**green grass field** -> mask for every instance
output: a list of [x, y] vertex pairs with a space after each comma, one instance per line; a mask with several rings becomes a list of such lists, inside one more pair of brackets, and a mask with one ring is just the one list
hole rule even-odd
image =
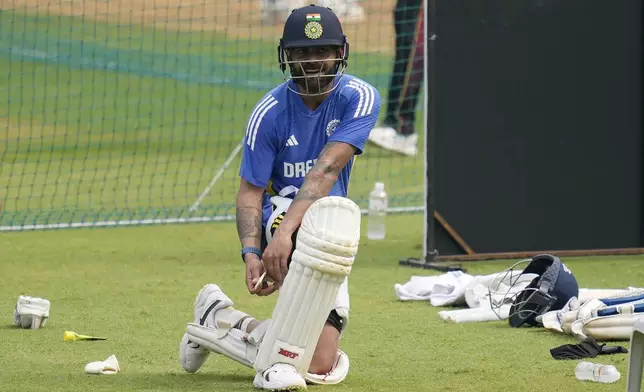
[[[267, 90], [280, 81], [275, 58], [275, 43], [269, 38], [232, 41], [219, 33], [155, 30], [130, 24], [97, 22], [87, 18], [22, 13], [0, 9], [0, 73], [9, 76], [0, 79], [0, 227], [107, 220], [224, 216], [232, 213], [239, 161], [237, 157], [195, 214], [187, 211], [241, 139], [252, 107]], [[269, 317], [277, 297], [255, 298], [245, 291], [237, 237], [232, 222], [185, 225], [0, 233], [0, 359], [0, 391], [252, 391], [253, 372], [225, 358], [213, 356], [198, 374], [184, 374], [178, 360], [178, 343], [191, 316], [195, 293], [206, 283], [218, 283], [236, 303], [236, 307], [259, 318]], [[351, 373], [342, 385], [310, 389], [336, 391], [531, 391], [535, 389], [566, 391], [624, 391], [627, 355], [598, 358], [598, 362], [616, 364], [623, 378], [613, 386], [576, 381], [573, 371], [577, 361], [554, 361], [548, 349], [576, 340], [537, 329], [511, 329], [503, 322], [457, 325], [443, 322], [429, 304], [397, 302], [392, 285], [405, 282], [412, 276], [433, 273], [398, 266], [398, 259], [422, 255], [422, 214], [390, 216], [386, 242], [363, 239], [350, 282], [352, 317], [341, 346], [351, 358]], [[385, 181], [393, 208], [423, 205], [423, 158], [402, 158], [371, 146], [357, 162], [351, 185], [351, 197], [365, 208], [367, 193], [376, 181]], [[619, 288], [644, 282], [643, 257], [565, 259], [584, 288]], [[52, 302], [51, 319], [42, 330], [23, 330], [12, 326], [12, 310], [20, 294], [46, 297]], [[385, 97], [391, 64], [390, 56], [361, 52], [359, 46], [351, 55], [349, 72], [374, 84]], [[105, 359], [113, 353], [120, 361], [122, 372], [114, 376], [87, 376], [82, 371], [87, 362]], [[465, 264], [471, 274], [487, 274], [505, 269], [512, 261]], [[62, 339], [64, 330], [108, 337], [107, 341], [66, 343]]]
[[[190, 318], [195, 294], [206, 282], [218, 283], [235, 302], [236, 307], [261, 318], [269, 317], [276, 297], [257, 298], [245, 292], [234, 224], [229, 223], [200, 224], [109, 229], [64, 230], [0, 234], [0, 311], [4, 321], [0, 327], [0, 381], [2, 391], [252, 391], [252, 371], [223, 357], [212, 356], [199, 373], [192, 375], [184, 373], [178, 361], [178, 343]], [[387, 240], [380, 242], [363, 239], [350, 281], [351, 319], [341, 345], [351, 358], [351, 372], [342, 385], [309, 388], [313, 391], [531, 391], [535, 389], [565, 391], [621, 391], [625, 390], [627, 354], [595, 358], [595, 362], [616, 365], [623, 377], [613, 385], [577, 381], [572, 372], [578, 361], [554, 361], [548, 349], [576, 341], [570, 336], [559, 336], [541, 329], [512, 329], [503, 322], [448, 324], [437, 316], [439, 309], [424, 303], [397, 302], [392, 285], [406, 282], [411, 276], [436, 273], [398, 266], [398, 258], [420, 256], [422, 215], [400, 215], [389, 218]], [[644, 282], [643, 257], [601, 257], [578, 259], [564, 259], [584, 288], [620, 288]], [[51, 300], [51, 319], [42, 330], [24, 330], [11, 326], [12, 309], [19, 294], [42, 296]], [[90, 376], [83, 373], [85, 363], [104, 359], [115, 353], [123, 371], [115, 376]], [[464, 264], [472, 275], [498, 272], [510, 265], [511, 261]], [[69, 343], [62, 340], [64, 330], [107, 337], [106, 341]]]
[[[195, 213], [187, 211], [243, 137], [250, 112], [261, 96], [281, 81], [275, 51], [276, 43], [267, 39], [231, 40], [221, 34], [210, 32], [182, 32], [141, 28], [131, 24], [111, 24], [82, 18], [0, 11], [0, 73], [9, 77], [0, 79], [0, 200], [4, 203], [4, 214], [0, 216], [0, 226], [156, 218], [225, 216], [233, 213], [240, 154], [236, 157]], [[358, 162], [351, 186], [351, 196], [365, 208], [367, 194], [376, 181], [386, 181], [393, 207], [422, 206], [423, 157], [404, 158], [371, 146]], [[385, 97], [392, 59], [380, 54], [364, 54], [357, 50], [351, 57], [349, 72], [372, 82]], [[418, 128], [422, 130], [422, 107], [419, 107]]]

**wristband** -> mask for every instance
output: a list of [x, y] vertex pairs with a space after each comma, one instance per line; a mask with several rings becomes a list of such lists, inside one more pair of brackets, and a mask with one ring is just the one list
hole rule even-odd
[[245, 254], [249, 253], [253, 253], [259, 256], [261, 260], [262, 254], [262, 253], [260, 249], [255, 247], [244, 247], [241, 251], [242, 262], [243, 260], [245, 263], [244, 256]]

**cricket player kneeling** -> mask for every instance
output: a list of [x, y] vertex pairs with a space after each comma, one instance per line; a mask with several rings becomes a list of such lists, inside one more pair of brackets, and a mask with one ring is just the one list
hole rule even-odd
[[332, 310], [336, 311], [345, 326], [348, 318], [349, 304], [347, 282], [358, 247], [360, 232], [360, 209], [353, 201], [343, 197], [332, 196], [319, 199], [311, 205], [305, 214], [297, 234], [295, 248], [287, 275], [281, 288], [271, 319], [260, 323], [249, 333], [247, 326], [256, 321], [250, 316], [232, 308], [232, 301], [215, 285], [209, 285], [198, 295], [195, 307], [195, 323], [189, 323], [181, 345], [181, 361], [187, 371], [196, 371], [203, 363], [210, 350], [224, 355], [256, 370], [254, 385], [259, 388], [272, 390], [306, 388], [306, 381], [321, 384], [333, 384], [341, 382], [347, 376], [349, 364], [348, 357], [339, 349], [334, 367], [325, 375], [310, 374], [308, 370], [324, 325]]
[[37, 329], [44, 327], [49, 317], [50, 307], [50, 301], [42, 298], [20, 295], [14, 309], [14, 324], [26, 329]]

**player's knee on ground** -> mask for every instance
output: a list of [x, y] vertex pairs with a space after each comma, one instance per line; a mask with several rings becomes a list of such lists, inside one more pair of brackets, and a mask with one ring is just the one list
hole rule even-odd
[[326, 374], [331, 370], [337, 358], [337, 352], [339, 344], [340, 333], [336, 327], [327, 321], [323, 329], [319, 339], [309, 367], [309, 372], [315, 374]]

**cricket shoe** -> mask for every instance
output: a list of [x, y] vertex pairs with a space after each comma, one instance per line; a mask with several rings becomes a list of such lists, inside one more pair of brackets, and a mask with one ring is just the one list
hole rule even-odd
[[[231, 306], [233, 303], [231, 299], [225, 295], [221, 289], [215, 284], [206, 284], [199, 292], [196, 297], [194, 307], [194, 323], [203, 326], [210, 326], [214, 324], [214, 314], [219, 310]], [[210, 351], [191, 341], [187, 333], [185, 333], [182, 338], [180, 345], [180, 359], [183, 369], [187, 372], [194, 373], [199, 370], [208, 358]]]
[[371, 132], [368, 138], [369, 141], [385, 149], [409, 156], [413, 156], [417, 155], [417, 141], [418, 137], [417, 134], [403, 135], [398, 132], [393, 128], [385, 126], [378, 127], [375, 127]]
[[255, 377], [253, 382], [255, 387], [261, 389], [275, 391], [283, 391], [302, 390], [307, 389], [307, 385], [304, 379], [292, 365], [287, 364], [277, 363], [262, 372], [258, 372]]

